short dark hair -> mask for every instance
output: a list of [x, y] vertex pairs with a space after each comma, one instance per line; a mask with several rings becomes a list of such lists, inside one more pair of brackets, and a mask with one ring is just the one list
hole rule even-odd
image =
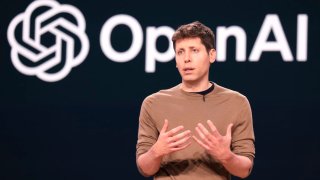
[[206, 49], [208, 53], [211, 49], [215, 49], [215, 36], [212, 30], [211, 29], [200, 22], [199, 21], [195, 21], [193, 22], [188, 24], [182, 25], [177, 29], [173, 35], [172, 40], [174, 49], [175, 51], [176, 42], [177, 40], [187, 38], [199, 37], [200, 38], [202, 43], [206, 48]]

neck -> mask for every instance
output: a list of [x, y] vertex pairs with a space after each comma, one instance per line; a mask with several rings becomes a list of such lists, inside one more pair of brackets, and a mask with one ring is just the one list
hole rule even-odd
[[207, 80], [208, 81], [198, 82], [187, 82], [183, 81], [181, 85], [181, 89], [187, 92], [199, 92], [204, 91], [208, 89], [210, 87], [211, 83]]

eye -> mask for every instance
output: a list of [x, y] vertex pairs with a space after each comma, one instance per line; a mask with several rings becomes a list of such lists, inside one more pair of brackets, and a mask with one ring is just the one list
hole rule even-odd
[[177, 50], [177, 55], [182, 55], [184, 51], [183, 50], [179, 50], [178, 52]]
[[198, 53], [199, 51], [199, 50], [195, 48], [193, 49], [192, 50], [193, 53]]

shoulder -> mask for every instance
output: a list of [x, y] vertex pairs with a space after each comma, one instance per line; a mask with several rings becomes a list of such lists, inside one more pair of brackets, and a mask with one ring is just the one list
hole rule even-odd
[[222, 86], [215, 83], [215, 87], [216, 93], [215, 93], [217, 96], [231, 100], [241, 104], [244, 103], [248, 102], [248, 101], [247, 97], [243, 94], [242, 94], [239, 92]]
[[149, 95], [143, 100], [143, 104], [151, 106], [149, 105], [151, 105], [161, 101], [169, 99], [177, 95], [179, 90], [178, 85], [173, 87], [172, 87], [168, 89], [159, 90], [159, 91]]

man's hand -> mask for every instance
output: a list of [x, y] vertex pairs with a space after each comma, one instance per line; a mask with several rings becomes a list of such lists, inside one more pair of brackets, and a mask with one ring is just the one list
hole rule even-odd
[[168, 120], [167, 121], [166, 118], [163, 126], [160, 132], [157, 142], [145, 153], [138, 157], [137, 161], [139, 168], [142, 172], [144, 176], [149, 176], [153, 175], [159, 170], [160, 166], [163, 156], [164, 156], [173, 152], [181, 150], [185, 148], [191, 144], [190, 140], [191, 136], [191, 132], [190, 130], [186, 130], [182, 132], [181, 132], [184, 128], [183, 126], [179, 126], [169, 131], [167, 131], [168, 127]]
[[152, 150], [154, 153], [156, 157], [163, 157], [163, 156], [171, 153], [177, 151], [184, 149], [190, 145], [191, 144], [190, 140], [191, 136], [191, 132], [190, 130], [186, 130], [182, 132], [181, 132], [184, 128], [183, 126], [179, 126], [174, 128], [169, 131], [167, 131], [168, 127], [168, 121], [166, 118], [163, 126], [161, 130], [157, 141], [152, 148]]
[[231, 129], [234, 124], [229, 124], [227, 128], [227, 132], [225, 136], [223, 136], [218, 132], [216, 128], [210, 120], [206, 121], [210, 128], [209, 132], [200, 122], [195, 129], [200, 137], [200, 139], [194, 136], [193, 137], [202, 147], [206, 149], [209, 154], [215, 159], [219, 161], [231, 174], [239, 177], [244, 178], [248, 176], [252, 167], [252, 161], [248, 157], [234, 154], [230, 149], [231, 141]]
[[210, 131], [207, 130], [203, 124], [199, 123], [195, 129], [200, 137], [200, 139], [199, 140], [196, 136], [192, 136], [198, 144], [199, 143], [202, 147], [206, 149], [209, 154], [215, 159], [221, 162], [227, 161], [232, 157], [232, 153], [230, 149], [231, 141], [231, 129], [233, 125], [234, 124], [229, 124], [226, 135], [224, 136], [221, 135], [213, 124], [209, 119], [207, 123], [210, 128]]

